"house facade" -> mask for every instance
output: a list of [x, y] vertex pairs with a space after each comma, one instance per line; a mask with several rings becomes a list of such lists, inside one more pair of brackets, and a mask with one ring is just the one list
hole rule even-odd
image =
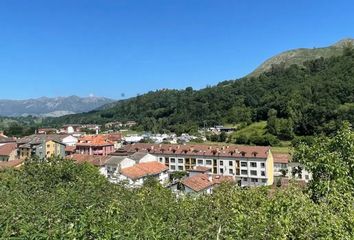
[[0, 162], [6, 162], [11, 161], [16, 159], [17, 155], [17, 144], [15, 143], [8, 143], [0, 145]]
[[103, 135], [88, 135], [80, 138], [79, 139], [76, 145], [76, 152], [80, 154], [94, 155], [98, 155], [105, 156], [115, 151], [113, 143]]
[[226, 176], [234, 176], [240, 186], [259, 186], [272, 185], [274, 180], [273, 167], [273, 157], [269, 147], [257, 146], [236, 146], [238, 145], [228, 146], [188, 145], [158, 144], [151, 144], [137, 143], [125, 146], [125, 150], [130, 153], [139, 152], [146, 152], [157, 157], [158, 162], [164, 164], [171, 172], [176, 171], [187, 171], [196, 167], [201, 166], [210, 168], [212, 174]]
[[58, 156], [64, 158], [65, 156], [65, 145], [61, 141], [61, 137], [57, 135], [38, 135], [34, 134], [36, 135], [31, 135], [18, 140], [17, 145], [17, 155], [19, 159], [24, 159], [36, 156], [42, 159], [44, 158], [48, 158], [52, 156]]

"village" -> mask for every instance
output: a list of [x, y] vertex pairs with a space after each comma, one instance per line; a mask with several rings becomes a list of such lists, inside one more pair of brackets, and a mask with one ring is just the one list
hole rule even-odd
[[[174, 134], [123, 134], [125, 131], [110, 131], [100, 132], [101, 126], [96, 124], [67, 124], [58, 129], [52, 128], [40, 128], [32, 135], [19, 138], [7, 137], [0, 131], [0, 169], [9, 168], [20, 168], [29, 158], [47, 159], [51, 157], [57, 157], [74, 161], [79, 164], [86, 163], [94, 165], [99, 171], [104, 176], [112, 183], [123, 183], [130, 187], [141, 187], [148, 178], [153, 178], [167, 188], [178, 194], [211, 194], [214, 188], [223, 182], [228, 182], [243, 187], [270, 186], [286, 187], [290, 179], [303, 186], [311, 180], [311, 174], [299, 163], [293, 162], [290, 154], [284, 153], [273, 153], [270, 146], [252, 146], [228, 144], [213, 144], [192, 142], [198, 137], [185, 134], [178, 136]], [[232, 131], [221, 126], [216, 126], [208, 131]], [[135, 121], [130, 121], [123, 125], [129, 128], [135, 125]], [[116, 122], [104, 127], [113, 127]], [[118, 123], [121, 128], [123, 123]]]

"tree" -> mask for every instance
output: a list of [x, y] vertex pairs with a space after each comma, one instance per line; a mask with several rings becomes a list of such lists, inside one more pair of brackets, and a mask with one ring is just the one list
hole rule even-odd
[[303, 143], [299, 145], [296, 152], [295, 151], [294, 159], [304, 164], [305, 168], [313, 173], [313, 179], [310, 183], [309, 188], [313, 199], [319, 201], [334, 192], [349, 193], [354, 194], [354, 136], [350, 126], [348, 123], [344, 123], [342, 128], [333, 138], [325, 137], [321, 137], [315, 140], [314, 144], [309, 146]]

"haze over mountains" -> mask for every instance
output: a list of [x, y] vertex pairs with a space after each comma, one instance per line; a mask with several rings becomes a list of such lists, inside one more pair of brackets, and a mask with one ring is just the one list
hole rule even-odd
[[34, 116], [53, 117], [57, 117], [65, 115], [90, 111], [97, 108], [109, 103], [114, 102], [114, 100], [112, 99], [101, 97], [96, 97], [92, 96], [88, 97], [68, 96], [70, 97], [58, 97], [54, 98], [42, 97], [37, 99], [19, 100], [0, 100], [0, 116], [5, 116], [12, 117], [33, 115]]
[[[64, 97], [50, 98], [44, 97], [36, 99], [20, 100], [0, 100], [0, 116], [7, 116], [12, 117], [32, 115], [34, 116], [53, 117], [58, 117], [70, 114], [81, 113], [96, 110], [106, 111], [111, 108], [115, 108], [114, 112], [126, 100], [118, 101], [102, 97], [86, 97], [70, 96], [68, 97]], [[304, 62], [321, 58], [328, 58], [334, 56], [339, 56], [342, 54], [345, 47], [354, 45], [354, 39], [350, 38], [346, 38], [328, 47], [307, 49], [309, 48], [302, 48], [286, 51], [268, 59], [246, 77], [256, 77], [265, 72], [271, 71], [274, 66], [288, 67], [294, 64], [301, 66]]]

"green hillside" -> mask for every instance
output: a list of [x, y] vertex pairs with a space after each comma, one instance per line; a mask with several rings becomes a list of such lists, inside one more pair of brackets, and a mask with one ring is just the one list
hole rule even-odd
[[334, 56], [339, 56], [343, 53], [343, 48], [354, 44], [354, 39], [344, 39], [331, 46], [322, 48], [315, 48], [309, 49], [303, 48], [287, 51], [273, 57], [269, 59], [262, 64], [248, 76], [258, 76], [262, 73], [270, 70], [274, 67], [278, 65], [282, 65], [287, 68], [293, 64], [301, 65], [305, 62], [310, 60], [314, 60], [322, 57], [327, 58]]
[[64, 123], [104, 123], [117, 120], [121, 121], [134, 120], [138, 122], [136, 130], [158, 132], [172, 131], [177, 133], [188, 132], [196, 132], [198, 128], [205, 126], [213, 126], [217, 124], [240, 124], [247, 125], [255, 122], [266, 121], [270, 123], [266, 131], [281, 140], [290, 140], [296, 135], [332, 134], [340, 125], [343, 120], [347, 120], [354, 124], [354, 50], [349, 47], [343, 49], [342, 55], [328, 58], [322, 58], [305, 62], [301, 65], [279, 66], [256, 77], [243, 78], [236, 81], [230, 81], [222, 82], [215, 86], [193, 91], [190, 87], [183, 90], [161, 90], [152, 92], [122, 101], [117, 102], [113, 107], [82, 114], [70, 115], [58, 118], [49, 118], [44, 121], [44, 125], [51, 126], [60, 125]]

